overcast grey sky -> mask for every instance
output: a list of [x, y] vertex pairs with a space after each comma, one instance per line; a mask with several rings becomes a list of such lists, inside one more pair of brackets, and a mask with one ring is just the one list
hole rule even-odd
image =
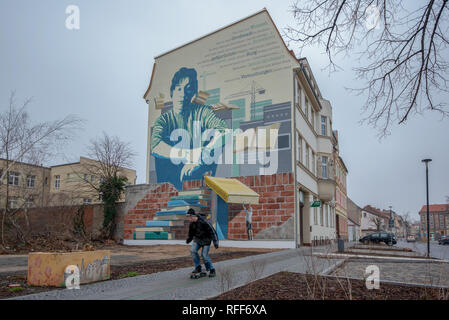
[[[223, 0], [167, 1], [145, 0], [94, 0], [41, 0], [1, 0], [0, 5], [0, 108], [6, 108], [11, 90], [16, 90], [18, 100], [33, 96], [29, 111], [35, 121], [59, 119], [69, 114], [75, 114], [87, 120], [85, 127], [66, 150], [68, 160], [77, 161], [80, 155], [85, 155], [85, 148], [90, 139], [100, 136], [104, 131], [111, 135], [118, 135], [122, 140], [131, 142], [138, 155], [135, 162], [138, 183], [145, 183], [147, 135], [147, 107], [142, 97], [148, 86], [155, 56], [237, 21], [266, 7], [280, 31], [294, 21], [289, 9], [293, 0]], [[348, 196], [361, 207], [370, 204], [387, 210], [390, 205], [399, 213], [410, 212], [417, 220], [419, 210], [425, 202], [425, 168], [420, 159], [429, 157], [434, 160], [430, 165], [430, 203], [445, 203], [445, 196], [449, 194], [449, 119], [442, 119], [438, 114], [427, 113], [409, 120], [406, 125], [396, 126], [388, 138], [378, 141], [376, 129], [359, 125], [363, 97], [352, 96], [343, 88], [356, 86], [351, 68], [351, 59], [337, 60], [344, 71], [330, 74], [322, 69], [327, 65], [327, 58], [319, 49], [311, 48], [302, 52], [309, 60], [323, 96], [333, 105], [333, 128], [339, 131], [340, 152], [349, 170], [348, 181]], [[80, 30], [69, 30], [65, 27], [66, 7], [73, 4], [80, 8]], [[58, 164], [66, 160], [60, 158], [46, 165]]]

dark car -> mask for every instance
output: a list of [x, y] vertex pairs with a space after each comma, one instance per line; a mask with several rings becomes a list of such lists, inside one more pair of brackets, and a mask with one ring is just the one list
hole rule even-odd
[[444, 236], [442, 237], [441, 237], [438, 243], [440, 244], [438, 245], [449, 245], [449, 236]]
[[372, 243], [379, 243], [383, 242], [386, 244], [391, 246], [397, 243], [396, 237], [393, 233], [383, 232], [377, 232], [372, 234], [371, 234], [361, 238], [360, 239], [359, 241], [365, 244]]

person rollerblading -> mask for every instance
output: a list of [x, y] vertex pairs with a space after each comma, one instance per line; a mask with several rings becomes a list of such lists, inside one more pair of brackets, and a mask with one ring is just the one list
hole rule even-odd
[[202, 271], [201, 266], [200, 266], [196, 268], [192, 271], [192, 272], [190, 276], [191, 279], [198, 279], [206, 276], [207, 274], [207, 273]]
[[[189, 209], [186, 215], [190, 221], [188, 237], [186, 240], [187, 245], [192, 241], [192, 245], [190, 251], [194, 264], [195, 268], [191, 275], [191, 279], [197, 279], [208, 274], [204, 272], [201, 272], [201, 258], [203, 259], [206, 271], [209, 271], [209, 277], [214, 277], [216, 273], [209, 255], [210, 246], [213, 241], [214, 248], [218, 248], [218, 237], [216, 231], [208, 221], [200, 214], [196, 214], [193, 209]], [[198, 252], [201, 248], [201, 257]]]

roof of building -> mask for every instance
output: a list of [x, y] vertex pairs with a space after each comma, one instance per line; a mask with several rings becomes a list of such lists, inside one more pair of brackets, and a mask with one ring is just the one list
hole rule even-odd
[[[299, 63], [302, 59], [298, 59], [294, 53], [294, 51], [289, 49], [286, 44], [279, 31], [271, 16], [266, 8], [263, 9], [251, 15], [216, 30], [198, 38], [168, 51], [159, 55], [154, 58], [155, 60], [161, 57], [180, 49], [195, 42], [199, 41], [216, 33], [226, 29], [262, 13], [266, 13], [267, 14], [284, 46], [288, 53]], [[151, 88], [154, 75], [156, 67], [156, 63], [154, 63], [150, 81], [149, 85], [144, 95], [144, 100], [149, 92]]]
[[368, 205], [364, 207], [363, 210], [378, 216], [384, 218], [388, 219], [390, 218], [390, 214], [380, 209], [373, 207], [369, 205]]
[[[431, 204], [433, 205], [429, 205], [429, 212], [449, 212], [449, 204]], [[418, 213], [426, 213], [427, 211], [427, 207], [425, 204]]]

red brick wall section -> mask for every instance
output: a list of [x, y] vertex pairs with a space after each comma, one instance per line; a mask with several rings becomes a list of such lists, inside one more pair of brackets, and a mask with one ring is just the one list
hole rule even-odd
[[[253, 211], [252, 223], [253, 229], [253, 235], [255, 236], [262, 230], [274, 226], [280, 226], [294, 215], [294, 182], [292, 173], [281, 173], [279, 174], [261, 176], [239, 177], [236, 178], [256, 192], [260, 195], [259, 204], [252, 205]], [[228, 207], [229, 216], [228, 214], [228, 239], [238, 240], [247, 239], [246, 224], [246, 214], [242, 205], [233, 204]]]
[[[260, 195], [259, 201], [259, 205], [253, 205], [253, 233], [255, 237], [261, 230], [274, 226], [279, 226], [283, 224], [294, 215], [294, 182], [292, 173], [282, 173], [273, 175], [259, 176], [235, 177], [240, 181], [252, 189]], [[132, 239], [134, 230], [137, 226], [144, 226], [146, 221], [153, 219], [155, 213], [159, 211], [166, 206], [171, 197], [178, 194], [177, 190], [169, 183], [164, 183], [146, 194], [144, 198], [138, 202], [136, 206], [125, 214], [124, 221], [124, 239]], [[238, 240], [241, 239], [247, 239], [246, 224], [245, 220], [246, 214], [242, 205], [231, 204], [228, 208], [228, 239]], [[203, 186], [201, 179], [193, 181], [186, 181], [183, 186], [184, 190], [199, 188]], [[211, 211], [208, 207], [203, 211]]]
[[140, 200], [133, 209], [124, 214], [124, 239], [132, 239], [135, 228], [145, 226], [146, 220], [152, 220], [156, 212], [160, 211], [162, 207], [166, 207], [168, 202], [172, 196], [176, 196], [178, 193], [176, 189], [171, 183], [163, 183], [153, 190], [148, 192], [145, 197]]

